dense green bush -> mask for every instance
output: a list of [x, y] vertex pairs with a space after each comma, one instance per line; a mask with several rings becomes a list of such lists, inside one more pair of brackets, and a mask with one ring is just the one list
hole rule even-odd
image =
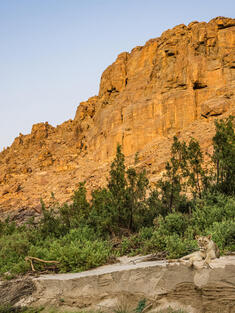
[[195, 208], [193, 209], [192, 216], [192, 223], [197, 233], [200, 233], [211, 226], [215, 222], [221, 222], [225, 220], [235, 220], [235, 198], [230, 197], [223, 194], [217, 193], [207, 194], [201, 199], [198, 199], [195, 204]]
[[28, 251], [30, 246], [30, 244], [27, 238], [27, 234], [23, 232], [19, 231], [9, 235], [7, 234], [0, 237], [0, 274], [11, 271], [11, 273], [17, 273], [17, 274], [25, 271], [29, 269], [29, 268], [24, 260], [24, 256], [28, 255]]
[[[35, 237], [40, 236], [40, 230], [33, 235], [29, 229], [23, 232], [19, 231], [9, 235], [5, 235], [0, 238], [0, 274], [7, 272], [14, 274], [23, 273], [31, 269], [30, 268], [29, 264], [25, 262], [24, 258], [28, 255], [46, 260], [55, 260], [60, 262], [59, 269], [61, 272], [76, 271], [80, 271], [95, 267], [100, 265], [106, 263], [111, 255], [111, 244], [107, 241], [98, 238], [94, 230], [86, 226], [75, 229], [71, 229], [66, 235], [59, 238], [53, 237], [47, 237], [37, 241]], [[43, 264], [35, 265], [36, 269], [43, 269]]]
[[217, 244], [221, 250], [221, 251], [225, 250], [226, 251], [235, 251], [235, 221], [233, 220], [225, 220], [221, 222], [215, 222], [206, 230], [206, 234], [211, 234], [213, 239]]

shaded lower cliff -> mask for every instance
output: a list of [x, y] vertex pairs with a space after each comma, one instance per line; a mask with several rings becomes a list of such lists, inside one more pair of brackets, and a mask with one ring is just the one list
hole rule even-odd
[[30, 135], [20, 134], [11, 146], [0, 153], [0, 211], [6, 211], [18, 208], [37, 208], [42, 197], [48, 205], [52, 191], [60, 202], [69, 200], [79, 181], [87, 180], [88, 190], [105, 184], [110, 162], [114, 156], [117, 143], [122, 144], [124, 153], [127, 157], [127, 163], [133, 163], [135, 153], [139, 152], [139, 166], [146, 168], [150, 181], [154, 182], [163, 168], [168, 157], [172, 138], [175, 134], [186, 141], [191, 136], [199, 140], [204, 151], [210, 152], [211, 140], [214, 133], [214, 118], [224, 117], [235, 113], [235, 19], [219, 17], [207, 22], [192, 22], [188, 26], [181, 24], [165, 32], [158, 38], [149, 40], [144, 46], [134, 48], [130, 53], [126, 52], [119, 55], [116, 61], [105, 70], [101, 78], [99, 94], [80, 104], [77, 110], [75, 118], [55, 127], [45, 123], [34, 124]]

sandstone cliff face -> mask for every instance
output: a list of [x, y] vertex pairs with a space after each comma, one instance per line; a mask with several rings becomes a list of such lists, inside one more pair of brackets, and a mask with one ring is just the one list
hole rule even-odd
[[6, 210], [23, 207], [37, 207], [41, 197], [49, 204], [51, 191], [59, 201], [65, 201], [69, 199], [73, 190], [81, 180], [86, 180], [89, 189], [105, 184], [110, 162], [115, 154], [117, 142], [122, 144], [128, 163], [133, 162], [134, 153], [139, 152], [140, 158], [139, 166], [146, 168], [150, 179], [153, 183], [168, 157], [172, 138], [176, 134], [186, 141], [191, 135], [199, 140], [204, 150], [210, 151], [211, 141], [214, 131], [214, 118], [224, 117], [235, 113], [235, 19], [219, 17], [207, 23], [192, 22], [187, 26], [181, 24], [163, 33], [161, 37], [149, 40], [143, 47], [136, 47], [129, 53], [125, 52], [119, 55], [116, 61], [105, 70], [101, 78], [99, 95], [79, 104], [75, 118], [53, 128], [47, 122], [33, 125], [31, 134], [17, 137], [11, 147], [1, 152], [0, 157], [0, 210]]

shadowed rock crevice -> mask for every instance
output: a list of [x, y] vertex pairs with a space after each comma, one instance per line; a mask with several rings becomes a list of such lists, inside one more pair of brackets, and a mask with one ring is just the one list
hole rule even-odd
[[193, 90], [206, 88], [207, 86], [207, 85], [197, 81], [193, 83]]

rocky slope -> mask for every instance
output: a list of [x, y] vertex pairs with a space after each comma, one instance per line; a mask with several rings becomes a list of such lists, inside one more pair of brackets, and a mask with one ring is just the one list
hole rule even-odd
[[75, 309], [108, 312], [124, 310], [133, 311], [141, 300], [146, 299], [146, 307], [145, 312], [155, 313], [170, 306], [175, 309], [190, 313], [235, 313], [235, 256], [227, 256], [212, 261], [213, 269], [202, 268], [202, 262], [197, 262], [197, 267], [193, 269], [184, 264], [159, 261], [132, 263], [136, 258], [132, 258], [132, 262], [126, 257], [121, 258], [121, 263], [105, 266], [85, 272], [66, 274], [44, 275], [36, 278], [20, 279], [9, 282], [0, 281], [0, 289], [3, 305], [8, 303], [22, 306], [51, 307], [56, 307], [62, 311]]
[[214, 131], [214, 118], [224, 117], [235, 113], [235, 19], [219, 17], [207, 23], [192, 22], [187, 26], [182, 24], [164, 32], [159, 38], [149, 40], [144, 46], [134, 48], [130, 53], [126, 52], [120, 54], [114, 63], [105, 70], [101, 78], [99, 94], [78, 106], [75, 118], [55, 127], [46, 123], [34, 124], [30, 135], [18, 135], [12, 146], [0, 153], [0, 210], [5, 211], [18, 208], [38, 208], [41, 197], [49, 204], [52, 191], [59, 202], [68, 200], [79, 181], [86, 180], [89, 189], [105, 184], [110, 163], [114, 156], [117, 143], [122, 144], [128, 164], [133, 163], [135, 153], [139, 152], [139, 166], [147, 169], [150, 180], [154, 182], [163, 168], [165, 162], [168, 158], [172, 137], [176, 134], [185, 141], [192, 136], [198, 139], [205, 151], [211, 151], [211, 141]]

